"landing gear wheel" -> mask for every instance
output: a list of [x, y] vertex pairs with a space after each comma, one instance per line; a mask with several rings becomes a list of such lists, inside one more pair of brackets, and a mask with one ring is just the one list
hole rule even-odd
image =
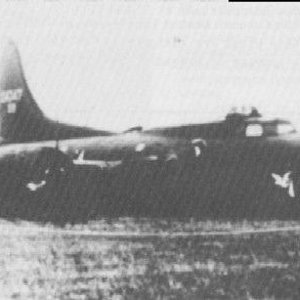
[[32, 160], [29, 168], [22, 180], [23, 199], [25, 216], [38, 220], [51, 220], [55, 222], [66, 219], [69, 213], [69, 206], [67, 194], [69, 186], [69, 180], [72, 169], [72, 162], [70, 158], [63, 153], [56, 149], [46, 148], [35, 154], [35, 156]]
[[30, 171], [26, 180], [24, 184], [28, 191], [33, 193], [39, 191], [51, 188], [52, 192], [57, 191], [60, 189], [63, 182], [66, 177], [70, 172], [72, 166], [72, 162], [66, 155], [55, 149], [43, 149], [37, 156], [34, 160], [30, 168]]
[[284, 174], [280, 174], [272, 173], [271, 176], [273, 177], [274, 183], [277, 186], [285, 190], [288, 197], [289, 196], [291, 198], [296, 198], [296, 189], [298, 193], [299, 186], [298, 188], [299, 182], [299, 175], [296, 174], [296, 172], [289, 170], [289, 171], [282, 173]]
[[278, 174], [274, 173], [271, 174], [273, 182], [277, 189], [281, 193], [278, 193], [280, 205], [280, 215], [286, 218], [298, 218], [300, 214], [300, 175], [299, 171], [292, 170], [292, 168]]

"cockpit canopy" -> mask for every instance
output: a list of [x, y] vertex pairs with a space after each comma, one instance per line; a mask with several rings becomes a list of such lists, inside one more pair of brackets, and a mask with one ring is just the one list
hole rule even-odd
[[256, 108], [252, 108], [252, 111], [248, 114], [243, 113], [239, 113], [235, 111], [230, 113], [226, 117], [225, 122], [225, 126], [228, 135], [232, 137], [235, 136], [255, 137], [268, 136], [277, 136], [296, 132], [295, 127], [289, 121], [280, 119], [267, 119], [263, 118]]
[[296, 130], [294, 126], [289, 122], [284, 120], [273, 120], [275, 121], [270, 121], [250, 122], [246, 124], [245, 132], [245, 136], [248, 137], [273, 136], [276, 136], [293, 133], [297, 131]]

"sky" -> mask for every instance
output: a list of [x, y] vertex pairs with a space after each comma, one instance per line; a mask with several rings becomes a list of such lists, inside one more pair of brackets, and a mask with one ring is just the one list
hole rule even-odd
[[88, 0], [84, 1], [20, 1], [0, 2], [0, 36], [14, 40], [20, 52], [28, 84], [36, 100], [46, 115], [56, 120], [116, 131], [139, 125], [152, 127], [176, 124], [204, 122], [223, 118], [232, 106], [257, 106], [265, 115], [286, 117], [300, 125], [300, 3], [227, 3], [223, 1], [113, 1]]

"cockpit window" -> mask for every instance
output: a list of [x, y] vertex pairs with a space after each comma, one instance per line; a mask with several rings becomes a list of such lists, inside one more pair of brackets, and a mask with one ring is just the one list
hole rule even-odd
[[261, 124], [250, 124], [248, 125], [247, 125], [246, 129], [246, 133], [245, 133], [247, 137], [257, 137], [262, 136], [264, 132], [263, 127]]
[[296, 131], [294, 126], [290, 123], [286, 122], [268, 122], [264, 123], [252, 123], [247, 125], [245, 133], [246, 137], [251, 137], [270, 136], [275, 136], [287, 134], [292, 133]]

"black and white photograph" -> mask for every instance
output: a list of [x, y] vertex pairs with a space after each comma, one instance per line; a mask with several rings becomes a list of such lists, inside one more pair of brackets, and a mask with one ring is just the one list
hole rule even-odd
[[199, 300], [232, 299], [259, 300], [300, 300], [300, 5], [296, 2], [229, 2], [225, 0], [113, 0], [68, 1], [64, 0], [0, 0], [0, 300], [47, 300]]

